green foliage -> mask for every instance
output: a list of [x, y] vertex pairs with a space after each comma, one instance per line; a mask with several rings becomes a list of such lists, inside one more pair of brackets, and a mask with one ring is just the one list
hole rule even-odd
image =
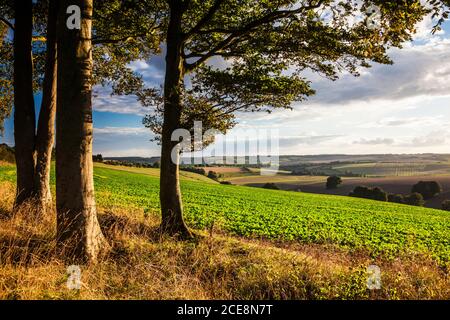
[[419, 193], [415, 192], [417, 193], [413, 193], [405, 197], [405, 203], [412, 206], [417, 206], [421, 207], [424, 206], [425, 202], [423, 196]]
[[434, 181], [420, 181], [412, 187], [412, 193], [420, 193], [423, 197], [423, 199], [428, 200], [432, 198], [442, 192], [442, 188], [440, 184], [438, 182]]
[[109, 1], [95, 1], [93, 24], [93, 40], [94, 47], [93, 51], [94, 65], [94, 82], [104, 86], [111, 85], [113, 94], [135, 94], [141, 100], [145, 100], [147, 95], [151, 95], [155, 92], [145, 89], [141, 76], [132, 70], [128, 64], [133, 61], [148, 60], [154, 54], [159, 52], [160, 35], [157, 29], [160, 13], [157, 1], [144, 0], [140, 1], [130, 0], [113, 0]]
[[153, 164], [153, 168], [160, 168], [160, 162], [159, 161], [155, 161]]
[[0, 23], [0, 135], [2, 134], [4, 129], [3, 125], [6, 118], [10, 116], [13, 104], [13, 89], [12, 58], [13, 52], [11, 43], [7, 36], [9, 28], [4, 24]]
[[[202, 175], [207, 175], [206, 172], [207, 171], [203, 168], [201, 168], [193, 166], [181, 166], [180, 169], [181, 170], [196, 173]], [[209, 176], [209, 173], [208, 174]]]
[[391, 202], [400, 204], [404, 204], [405, 202], [404, 196], [401, 194], [389, 194], [388, 197], [388, 201]]
[[374, 200], [381, 201], [385, 202], [388, 201], [388, 196], [386, 192], [380, 188], [378, 187], [373, 188], [362, 186], [357, 186], [349, 195], [349, 196]]
[[264, 189], [279, 190], [280, 190], [278, 186], [274, 183], [266, 183], [263, 187]]
[[15, 156], [14, 149], [5, 144], [0, 144], [0, 161], [2, 161], [10, 163], [15, 163]]
[[[184, 141], [183, 146], [183, 151], [197, 151], [201, 150], [214, 142], [215, 136], [208, 132], [210, 129], [214, 133], [220, 133], [224, 134], [235, 125], [233, 114], [218, 114], [210, 111], [214, 109], [213, 105], [207, 99], [201, 98], [195, 98], [188, 93], [183, 96], [183, 107], [181, 116], [179, 129], [184, 129], [189, 131], [191, 137], [191, 141]], [[148, 93], [145, 104], [153, 105], [154, 109], [153, 113], [146, 115], [142, 121], [144, 126], [152, 131], [156, 136], [152, 139], [160, 144], [164, 115], [164, 100], [160, 92], [155, 91], [153, 96]], [[202, 139], [201, 144], [195, 140], [194, 122], [201, 122], [201, 127]]]
[[[206, 126], [223, 132], [234, 126], [235, 112], [269, 111], [280, 108], [289, 109], [293, 101], [301, 101], [314, 94], [310, 81], [304, 75], [308, 72], [317, 73], [334, 81], [344, 70], [357, 76], [360, 68], [369, 67], [371, 62], [386, 64], [393, 63], [386, 54], [389, 47], [401, 47], [402, 43], [409, 40], [415, 31], [415, 25], [427, 12], [418, 0], [388, 1], [350, 1], [314, 0], [309, 1], [285, 0], [281, 1], [237, 0], [195, 0], [171, 1], [157, 1], [160, 17], [158, 30], [161, 35], [161, 44], [174, 40], [167, 37], [168, 20], [172, 13], [181, 18], [172, 21], [182, 32], [179, 48], [181, 55], [182, 75], [189, 79], [189, 85], [184, 88], [184, 83], [180, 83], [179, 88], [173, 89], [183, 94], [181, 127], [190, 130], [195, 119], [207, 122]], [[367, 8], [373, 4], [378, 5], [382, 13], [379, 30], [369, 28], [364, 18], [360, 19], [355, 17], [365, 17]], [[163, 109], [158, 102], [156, 111], [144, 119], [144, 124], [160, 136]], [[150, 93], [150, 99], [144, 99], [144, 104], [151, 104], [154, 99]], [[217, 63], [213, 66], [209, 62], [213, 57]], [[205, 114], [209, 115], [205, 121]]]
[[[93, 20], [93, 83], [105, 86], [111, 86], [113, 94], [136, 94], [139, 99], [146, 99], [153, 91], [144, 88], [142, 77], [130, 68], [129, 63], [138, 60], [146, 60], [159, 51], [160, 36], [156, 29], [156, 25], [160, 19], [156, 1], [143, 0], [139, 1], [131, 0], [112, 0], [110, 1], [95, 1], [95, 6]], [[12, 37], [13, 31], [11, 27], [13, 22], [13, 14], [10, 0], [0, 0], [0, 35], [2, 42], [0, 42], [0, 131], [1, 131], [4, 118], [10, 115], [14, 93], [12, 83], [13, 74]], [[33, 6], [33, 44], [34, 88], [35, 92], [40, 91], [43, 84], [46, 49], [46, 44], [48, 0], [37, 0]], [[8, 28], [7, 24], [12, 24]]]
[[449, 211], [450, 211], [450, 200], [447, 200], [443, 201], [441, 205], [442, 205], [442, 210]]
[[209, 171], [207, 177], [213, 180], [216, 180], [216, 182], [219, 178], [220, 177], [218, 173], [213, 171]]
[[103, 162], [104, 160], [102, 154], [96, 154], [98, 155], [93, 155], [93, 161], [96, 162]]
[[327, 178], [326, 187], [328, 189], [336, 189], [341, 183], [342, 185], [342, 179], [340, 177], [336, 176], [331, 176]]
[[450, 0], [430, 0], [426, 2], [431, 6], [432, 17], [433, 19], [437, 19], [437, 21], [433, 28], [432, 33], [443, 30], [442, 29], [442, 24], [449, 18], [450, 14]]

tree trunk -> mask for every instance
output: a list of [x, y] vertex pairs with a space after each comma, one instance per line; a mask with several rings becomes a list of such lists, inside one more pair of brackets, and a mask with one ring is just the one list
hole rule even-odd
[[[91, 86], [92, 74], [92, 20], [93, 0], [61, 0], [60, 5], [58, 27], [58, 68], [56, 129], [57, 133], [56, 152], [56, 188], [57, 210], [57, 237], [58, 247], [62, 249], [67, 258], [85, 262], [95, 262], [101, 252], [105, 250], [108, 246], [98, 223], [94, 193], [92, 147], [93, 130], [92, 117], [92, 90]], [[81, 29], [69, 30], [66, 26], [67, 10], [68, 5], [78, 5], [82, 10]]]
[[32, 0], [14, 0], [15, 20], [14, 45], [14, 124], [15, 152], [17, 171], [17, 191], [15, 205], [19, 206], [32, 197], [34, 192], [35, 148], [35, 115], [33, 91], [33, 73], [32, 50]]
[[177, 152], [177, 157], [176, 161], [172, 161], [172, 152], [179, 142], [171, 140], [171, 136], [174, 130], [180, 128], [180, 121], [182, 104], [181, 97], [181, 92], [183, 88], [183, 79], [184, 75], [182, 54], [182, 46], [183, 42], [181, 25], [182, 11], [177, 5], [172, 5], [167, 38], [166, 69], [164, 89], [164, 120], [162, 132], [161, 170], [160, 173], [160, 199], [162, 214], [161, 231], [173, 236], [177, 235], [186, 238], [192, 236], [184, 221], [179, 178], [179, 153]]
[[52, 198], [50, 186], [50, 178], [52, 150], [54, 141], [54, 132], [56, 107], [57, 63], [57, 54], [56, 35], [58, 7], [58, 0], [50, 0], [49, 7], [47, 29], [47, 46], [45, 70], [42, 101], [38, 124], [36, 143], [36, 147], [37, 159], [35, 177], [35, 189], [37, 204], [39, 212], [44, 213], [52, 207]]

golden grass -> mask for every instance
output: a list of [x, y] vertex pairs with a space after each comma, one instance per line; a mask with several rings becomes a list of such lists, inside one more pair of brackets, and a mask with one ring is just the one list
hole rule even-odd
[[[362, 253], [350, 253], [329, 247], [293, 245], [281, 247], [269, 242], [255, 241], [229, 237], [224, 234], [210, 234], [200, 231], [196, 241], [180, 242], [160, 237], [156, 230], [160, 220], [156, 215], [144, 216], [141, 211], [125, 210], [106, 211], [100, 208], [99, 218], [104, 232], [112, 247], [111, 253], [96, 265], [82, 266], [82, 286], [80, 290], [67, 289], [67, 266], [57, 254], [55, 249], [55, 220], [52, 216], [36, 218], [31, 204], [11, 214], [13, 189], [11, 184], [1, 184], [0, 189], [0, 205], [4, 214], [0, 220], [0, 299], [450, 299], [449, 276], [430, 261], [405, 258], [392, 261], [373, 261]], [[366, 267], [374, 262], [382, 269], [382, 290], [370, 291], [366, 288]]]

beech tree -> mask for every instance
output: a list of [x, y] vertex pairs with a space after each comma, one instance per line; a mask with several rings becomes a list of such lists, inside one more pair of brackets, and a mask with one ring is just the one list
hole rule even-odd
[[19, 205], [32, 197], [34, 190], [35, 151], [34, 147], [35, 131], [35, 118], [33, 88], [32, 35], [33, 28], [32, 17], [32, 0], [21, 1], [15, 0], [13, 5], [15, 22], [14, 27], [14, 129], [15, 149], [17, 172], [17, 188], [16, 205]]
[[[332, 80], [336, 79], [345, 71], [357, 76], [360, 68], [369, 67], [371, 62], [387, 64], [393, 63], [386, 54], [389, 47], [401, 47], [402, 43], [411, 39], [415, 24], [427, 13], [420, 1], [383, 1], [281, 0], [277, 1], [245, 0], [167, 0], [158, 2], [161, 14], [158, 23], [166, 49], [165, 66], [163, 122], [161, 130], [161, 166], [160, 197], [162, 216], [161, 229], [168, 234], [190, 237], [190, 232], [183, 219], [183, 211], [179, 180], [179, 162], [171, 159], [172, 150], [177, 147], [180, 141], [172, 141], [171, 136], [174, 130], [183, 127], [189, 99], [201, 101], [203, 110], [218, 119], [246, 111], [269, 111], [277, 108], [288, 109], [293, 101], [301, 101], [314, 93], [306, 71], [320, 74]], [[379, 14], [375, 29], [368, 20], [374, 18], [369, 10], [371, 5], [377, 5]], [[209, 63], [212, 58], [219, 59], [226, 66], [221, 68]], [[193, 85], [185, 86], [186, 77]]]
[[[58, 64], [56, 129], [57, 134], [56, 153], [56, 194], [57, 216], [57, 240], [60, 248], [64, 248], [66, 255], [80, 260], [95, 261], [100, 253], [108, 246], [102, 233], [97, 219], [93, 179], [92, 141], [93, 136], [92, 113], [92, 25], [93, 0], [61, 0], [60, 5], [57, 33], [57, 56]], [[66, 10], [71, 5], [77, 5], [81, 10], [81, 28], [70, 30], [66, 25], [66, 20], [60, 17], [68, 17]]]
[[[69, 257], [89, 261], [95, 261], [100, 253], [108, 248], [97, 219], [94, 191], [92, 145], [93, 134], [92, 111], [92, 88], [94, 84], [111, 85], [113, 93], [125, 93], [131, 91], [143, 96], [146, 91], [143, 87], [141, 77], [133, 72], [127, 65], [131, 60], [146, 59], [159, 48], [152, 25], [145, 22], [155, 20], [143, 13], [140, 5], [145, 2], [111, 0], [107, 2], [96, 2], [96, 13], [93, 12], [93, 0], [60, 1], [57, 48], [58, 56], [56, 136], [56, 193], [57, 215], [57, 238], [60, 248], [65, 248]], [[67, 17], [66, 10], [69, 5], [78, 5], [82, 12], [81, 29], [69, 30], [63, 17]]]
[[[34, 93], [40, 91], [42, 95], [42, 101], [39, 116], [36, 134], [32, 138], [30, 129], [29, 139], [21, 139], [16, 142], [18, 149], [34, 150], [34, 165], [18, 165], [17, 170], [21, 181], [18, 185], [16, 204], [19, 205], [25, 201], [33, 199], [41, 212], [50, 208], [52, 204], [50, 184], [51, 152], [53, 148], [54, 138], [54, 126], [56, 107], [56, 75], [57, 71], [56, 54], [56, 23], [58, 0], [38, 0], [32, 7], [33, 15], [28, 17], [29, 22], [33, 20], [32, 58], [34, 63], [33, 68]], [[96, 46], [93, 51], [95, 63], [93, 82], [104, 85], [111, 85], [114, 92], [132, 90], [138, 92], [142, 82], [140, 77], [132, 72], [127, 65], [130, 61], [149, 58], [150, 54], [158, 50], [157, 45], [150, 45], [155, 35], [151, 34], [153, 30], [147, 22], [150, 18], [141, 12], [143, 8], [131, 1], [123, 1], [115, 0], [107, 3], [97, 2], [94, 18], [96, 26], [93, 42]], [[14, 33], [14, 8], [12, 0], [2, 0], [0, 3], [1, 33], [3, 41], [0, 49], [1, 69], [0, 87], [1, 93], [1, 103], [0, 124], [8, 116], [13, 104], [14, 95], [13, 78], [13, 46], [5, 35], [9, 32]], [[35, 117], [34, 107], [26, 109], [28, 118]], [[20, 191], [26, 182], [28, 192]], [[28, 72], [27, 76], [30, 82], [31, 76]], [[20, 117], [16, 122], [22, 122]], [[34, 94], [29, 91], [28, 95]]]
[[432, 30], [432, 33], [434, 33], [441, 30], [442, 28], [442, 24], [449, 18], [450, 14], [450, 0], [429, 0], [427, 3], [431, 6], [432, 16], [432, 18], [437, 20]]
[[43, 212], [51, 209], [53, 204], [50, 186], [50, 174], [55, 131], [56, 100], [57, 90], [57, 53], [56, 32], [58, 12], [58, 0], [49, 0], [46, 27], [46, 44], [45, 59], [44, 78], [42, 88], [42, 100], [38, 123], [35, 143], [36, 157], [36, 166], [34, 180], [34, 196], [37, 200], [38, 210]]
[[[0, 17], [4, 27], [8, 28], [4, 35], [0, 56], [2, 68], [2, 79], [0, 85], [5, 111], [10, 110], [14, 101], [14, 129], [17, 172], [17, 188], [15, 205], [17, 206], [28, 200], [37, 198], [38, 211], [44, 210], [51, 206], [51, 197], [49, 184], [50, 176], [51, 148], [53, 144], [54, 116], [56, 105], [56, 50], [55, 46], [56, 18], [56, 0], [44, 1], [38, 1], [36, 5], [31, 1], [17, 1], [5, 0], [0, 3]], [[34, 93], [38, 91], [42, 86], [42, 101], [38, 127], [36, 132], [36, 120], [34, 100]], [[39, 75], [33, 72], [37, 69], [45, 69], [45, 74], [41, 82]], [[8, 40], [7, 33], [13, 34], [13, 45]], [[47, 55], [41, 48], [43, 43], [46, 43]], [[40, 32], [48, 33], [45, 38], [40, 37]], [[49, 21], [44, 28], [44, 20]], [[43, 81], [43, 85], [38, 84]]]

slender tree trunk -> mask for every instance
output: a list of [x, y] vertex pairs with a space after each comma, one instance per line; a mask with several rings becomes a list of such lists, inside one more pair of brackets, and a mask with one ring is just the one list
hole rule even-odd
[[56, 107], [57, 61], [56, 28], [57, 28], [58, 0], [50, 0], [49, 5], [47, 28], [47, 48], [42, 103], [39, 117], [36, 142], [37, 159], [35, 177], [35, 190], [38, 210], [43, 213], [52, 208], [52, 198], [50, 186], [50, 177], [52, 150], [54, 141], [54, 132]]
[[14, 45], [14, 125], [15, 150], [17, 173], [17, 191], [15, 205], [17, 206], [28, 200], [33, 196], [34, 186], [35, 154], [35, 115], [33, 91], [33, 77], [32, 44], [32, 0], [14, 0], [15, 20]]
[[181, 92], [183, 88], [183, 79], [184, 75], [182, 53], [182, 46], [183, 42], [181, 25], [182, 9], [178, 6], [172, 3], [167, 39], [166, 72], [164, 88], [165, 101], [164, 110], [164, 121], [162, 133], [161, 169], [160, 174], [160, 198], [162, 214], [162, 219], [161, 230], [170, 235], [177, 235], [184, 238], [192, 236], [183, 219], [183, 211], [179, 179], [179, 153], [176, 151], [177, 159], [172, 159], [172, 152], [179, 142], [171, 140], [171, 136], [174, 130], [180, 128], [180, 121], [182, 104], [181, 97]]
[[[57, 138], [56, 149], [56, 188], [57, 210], [57, 239], [59, 248], [64, 250], [65, 255], [78, 261], [89, 262], [95, 262], [99, 254], [108, 247], [98, 222], [94, 194], [92, 148], [93, 129], [92, 118], [92, 90], [91, 86], [92, 74], [92, 20], [93, 0], [61, 0], [60, 5], [58, 24], [58, 46], [57, 118], [56, 123]], [[82, 12], [81, 29], [69, 30], [66, 26], [66, 10], [69, 5], [78, 5]]]

